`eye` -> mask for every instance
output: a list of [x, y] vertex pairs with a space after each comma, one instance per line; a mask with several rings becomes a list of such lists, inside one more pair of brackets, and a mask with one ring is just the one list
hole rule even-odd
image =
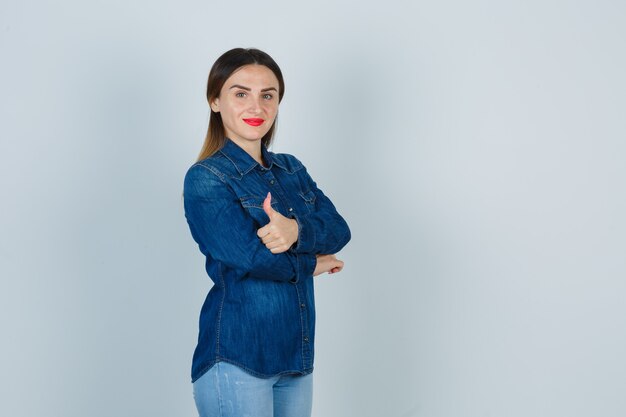
[[236, 97], [245, 97], [246, 95], [246, 93], [244, 92], [237, 92], [236, 95]]
[[267, 100], [271, 100], [273, 97], [273, 95], [268, 93], [266, 94], [265, 95], [264, 93], [263, 98]]

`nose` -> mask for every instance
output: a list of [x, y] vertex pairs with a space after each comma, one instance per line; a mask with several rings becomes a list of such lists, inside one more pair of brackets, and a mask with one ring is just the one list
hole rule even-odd
[[257, 114], [261, 111], [261, 103], [260, 105], [261, 98], [259, 97], [253, 97], [250, 101], [249, 110], [250, 113]]

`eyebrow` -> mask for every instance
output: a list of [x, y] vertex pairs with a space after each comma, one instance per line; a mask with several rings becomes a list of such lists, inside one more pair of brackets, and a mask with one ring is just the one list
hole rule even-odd
[[[247, 87], [237, 84], [233, 85], [228, 89], [239, 88], [247, 91], [251, 91], [252, 90], [248, 87]], [[272, 90], [278, 92], [276, 88], [272, 87], [267, 87], [269, 88], [262, 89], [261, 92], [271, 91]]]

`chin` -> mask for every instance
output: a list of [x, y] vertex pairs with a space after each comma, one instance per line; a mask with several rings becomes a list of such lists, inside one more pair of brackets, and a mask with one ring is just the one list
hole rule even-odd
[[260, 132], [256, 132], [252, 134], [249, 134], [251, 135], [245, 137], [245, 139], [253, 141], [257, 140], [261, 140], [267, 133], [267, 132], [258, 133]]

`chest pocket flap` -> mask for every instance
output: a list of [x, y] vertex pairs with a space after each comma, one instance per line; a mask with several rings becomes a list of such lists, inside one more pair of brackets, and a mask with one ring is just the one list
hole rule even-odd
[[[263, 208], [263, 203], [266, 197], [250, 196], [244, 196], [240, 198], [241, 204], [259, 226], [263, 226], [269, 222], [269, 219], [265, 212]], [[272, 199], [271, 205], [274, 210], [278, 211], [278, 203], [276, 200]]]
[[316, 196], [314, 192], [312, 191], [307, 191], [305, 192], [298, 192], [299, 196], [301, 197], [304, 202], [304, 204], [309, 212], [311, 212], [315, 211], [315, 204]]

